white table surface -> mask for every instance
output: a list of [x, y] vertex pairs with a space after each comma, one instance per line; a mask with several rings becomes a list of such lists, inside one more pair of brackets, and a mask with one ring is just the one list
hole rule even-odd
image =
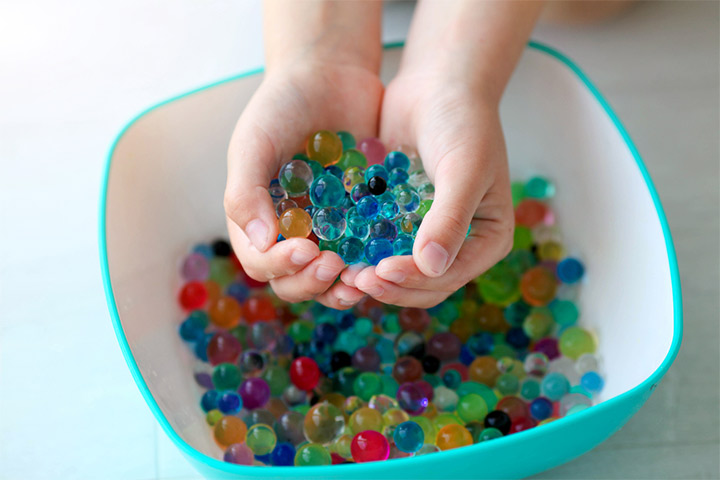
[[[261, 64], [260, 2], [220, 0], [33, 1], [1, 0], [0, 5], [0, 479], [177, 479], [198, 477], [159, 428], [133, 382], [113, 335], [101, 285], [97, 248], [97, 216], [101, 171], [109, 145], [120, 128], [139, 111], [161, 100]], [[683, 285], [685, 309], [685, 336], [679, 358], [646, 406], [618, 433], [594, 451], [536, 478], [719, 478], [718, 205], [719, 8], [716, 2], [656, 2], [638, 5], [624, 17], [610, 23], [581, 28], [539, 26], [534, 37], [559, 48], [580, 64], [608, 97], [642, 153], [661, 196], [676, 243]], [[405, 35], [412, 4], [393, 4], [386, 15], [385, 39], [396, 40]]]

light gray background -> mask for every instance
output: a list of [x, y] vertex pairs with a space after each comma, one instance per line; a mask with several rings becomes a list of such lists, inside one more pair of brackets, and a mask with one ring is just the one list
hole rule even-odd
[[[0, 0], [0, 479], [70, 478], [173, 479], [197, 477], [159, 428], [132, 381], [113, 334], [101, 286], [96, 240], [98, 200], [101, 172], [107, 151], [116, 133], [135, 114], [158, 101], [263, 63], [259, 2], [222, 0], [28, 1]], [[639, 4], [625, 16], [610, 23], [580, 28], [539, 26], [534, 37], [554, 45], [578, 62], [606, 95], [633, 137], [659, 190], [676, 244], [682, 278], [685, 308], [685, 336], [679, 358], [646, 406], [616, 435], [589, 454], [536, 478], [718, 478], [719, 435], [718, 276], [719, 46], [719, 10], [717, 2], [656, 2]], [[384, 31], [387, 41], [404, 38], [413, 4], [393, 4], [387, 8]]]

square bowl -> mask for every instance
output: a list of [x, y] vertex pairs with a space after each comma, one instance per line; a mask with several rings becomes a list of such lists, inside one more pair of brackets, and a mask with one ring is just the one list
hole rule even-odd
[[[669, 229], [655, 188], [631, 139], [597, 89], [572, 61], [548, 46], [531, 41], [510, 83], [500, 108], [513, 178], [524, 179], [537, 173], [553, 179], [559, 188], [553, 203], [570, 253], [583, 258], [588, 272], [580, 295], [581, 323], [596, 332], [607, 383], [597, 405], [552, 423], [487, 442], [436, 454], [372, 463], [300, 468], [240, 466], [223, 462], [198, 404], [200, 392], [191, 375], [194, 359], [176, 332], [183, 315], [176, 303], [178, 263], [194, 244], [225, 234], [223, 199], [227, 144], [236, 120], [262, 80], [262, 70], [247, 72], [177, 97], [146, 110], [126, 125], [111, 147], [102, 188], [99, 233], [102, 272], [107, 301], [118, 341], [135, 381], [164, 431], [202, 474], [211, 478], [306, 478], [311, 479], [412, 478], [518, 478], [549, 469], [585, 453], [612, 435], [644, 404], [677, 355], [682, 334], [682, 303], [677, 263]], [[386, 81], [397, 71], [403, 46], [392, 45], [385, 48], [382, 75]]]

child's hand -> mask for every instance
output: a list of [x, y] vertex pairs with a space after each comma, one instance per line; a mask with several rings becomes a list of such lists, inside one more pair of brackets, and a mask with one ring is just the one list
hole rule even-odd
[[311, 58], [302, 58], [288, 65], [277, 68], [268, 74], [238, 121], [228, 151], [228, 178], [225, 195], [225, 206], [228, 228], [234, 249], [247, 274], [258, 281], [269, 281], [276, 294], [285, 301], [296, 302], [315, 298], [325, 305], [339, 309], [347, 308], [363, 298], [363, 293], [340, 282], [333, 284], [345, 265], [337, 254], [327, 251], [320, 252], [316, 244], [307, 239], [293, 238], [277, 243], [277, 217], [268, 190], [269, 183], [277, 174], [279, 167], [290, 160], [293, 154], [303, 151], [308, 132], [324, 129], [348, 130], [358, 135], [375, 136], [383, 87], [376, 73], [355, 65], [341, 65], [336, 58], [325, 63]]
[[[435, 186], [435, 196], [433, 204], [423, 221], [416, 237], [412, 256], [386, 258], [376, 267], [368, 267], [358, 273], [354, 268], [342, 274], [343, 281], [383, 302], [416, 307], [430, 307], [445, 299], [453, 292], [492, 266], [509, 252], [512, 246], [514, 219], [505, 146], [498, 114], [498, 101], [460, 76], [454, 76], [439, 69], [433, 71], [424, 67], [423, 72], [403, 71], [393, 80], [386, 91], [381, 118], [381, 136], [390, 146], [400, 144], [417, 145], [425, 170]], [[465, 238], [471, 224], [470, 236]]]

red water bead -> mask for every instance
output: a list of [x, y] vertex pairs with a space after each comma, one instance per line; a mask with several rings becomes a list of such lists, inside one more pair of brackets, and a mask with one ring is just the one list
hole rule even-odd
[[517, 419], [530, 418], [527, 404], [521, 399], [515, 396], [506, 396], [497, 403], [496, 409], [505, 412], [511, 419], [514, 423]]
[[560, 356], [558, 345], [557, 338], [547, 337], [539, 340], [534, 343], [532, 347], [532, 351], [537, 352], [544, 353], [550, 361]]
[[515, 210], [515, 220], [516, 224], [530, 228], [532, 228], [543, 222], [548, 214], [549, 208], [543, 203], [533, 199], [526, 199], [519, 203]]
[[553, 273], [542, 267], [536, 266], [526, 271], [521, 278], [520, 287], [524, 301], [533, 306], [544, 306], [550, 303], [554, 299], [557, 287], [557, 280]]
[[212, 323], [220, 327], [229, 329], [237, 325], [242, 317], [242, 309], [239, 303], [236, 299], [230, 296], [223, 296], [211, 305], [208, 311], [209, 316]]
[[533, 419], [529, 417], [524, 417], [512, 420], [510, 429], [509, 434], [517, 433], [521, 431], [527, 430], [536, 426], [537, 422]]
[[204, 306], [208, 298], [208, 294], [207, 290], [202, 282], [187, 282], [182, 288], [179, 295], [179, 302], [182, 307], [187, 310], [191, 310], [198, 309]]
[[454, 362], [446, 364], [442, 367], [438, 375], [442, 379], [444, 375], [448, 370], [455, 370], [459, 372], [461, 376], [463, 382], [468, 380], [468, 367], [460, 362]]
[[442, 361], [446, 361], [455, 360], [459, 357], [462, 346], [462, 343], [458, 337], [451, 332], [441, 332], [443, 333], [438, 333], [431, 337], [426, 346], [426, 353], [435, 357]]
[[299, 389], [305, 391], [310, 391], [318, 384], [320, 377], [320, 371], [316, 362], [312, 359], [308, 357], [297, 357], [292, 363], [290, 367], [290, 378], [292, 383]]
[[304, 196], [297, 197], [293, 197], [292, 200], [296, 203], [297, 207], [304, 209], [306, 207], [312, 205], [311, 198], [307, 195], [302, 195]]
[[432, 385], [428, 382], [424, 380], [418, 380], [412, 384], [422, 392], [423, 396], [427, 398], [428, 402], [432, 401], [434, 397], [434, 389]]
[[337, 453], [333, 452], [332, 454], [331, 452], [331, 464], [334, 465], [347, 463], [346, 459], [341, 456]]
[[258, 295], [248, 298], [243, 304], [244, 319], [250, 324], [261, 321], [266, 322], [272, 321], [278, 318], [277, 310], [269, 297], [265, 295]]
[[297, 316], [291, 311], [288, 305], [283, 305], [277, 309], [278, 317], [283, 326], [287, 326], [297, 320]]
[[398, 359], [393, 367], [392, 374], [396, 381], [400, 384], [416, 381], [421, 379], [423, 375], [423, 368], [421, 363], [417, 358], [409, 356], [405, 356]]
[[408, 330], [422, 333], [426, 331], [431, 322], [431, 318], [429, 314], [426, 310], [417, 308], [402, 308], [399, 313], [399, 324], [402, 330]]
[[244, 275], [244, 270], [238, 258], [234, 252], [231, 252], [230, 256], [229, 257], [230, 261], [233, 266], [238, 272], [239, 273], [243, 273]]
[[314, 232], [311, 232], [307, 238], [307, 239], [311, 241], [317, 245], [319, 245], [319, 240], [317, 236], [316, 236]]
[[244, 273], [245, 281], [246, 285], [250, 288], [254, 288], [259, 289], [266, 287], [269, 283], [265, 282], [258, 281], [249, 276], [246, 273], [242, 272]]
[[356, 305], [356, 311], [363, 317], [370, 317], [371, 311], [378, 308], [382, 309], [384, 305], [377, 300], [369, 296], [364, 296]]
[[381, 433], [371, 430], [366, 430], [355, 435], [351, 443], [351, 452], [353, 460], [358, 463], [387, 460], [389, 458], [390, 448], [387, 438]]
[[237, 338], [228, 332], [222, 331], [214, 334], [207, 346], [207, 353], [209, 362], [213, 365], [217, 365], [221, 363], [235, 363], [237, 360], [242, 350], [241, 344]]

